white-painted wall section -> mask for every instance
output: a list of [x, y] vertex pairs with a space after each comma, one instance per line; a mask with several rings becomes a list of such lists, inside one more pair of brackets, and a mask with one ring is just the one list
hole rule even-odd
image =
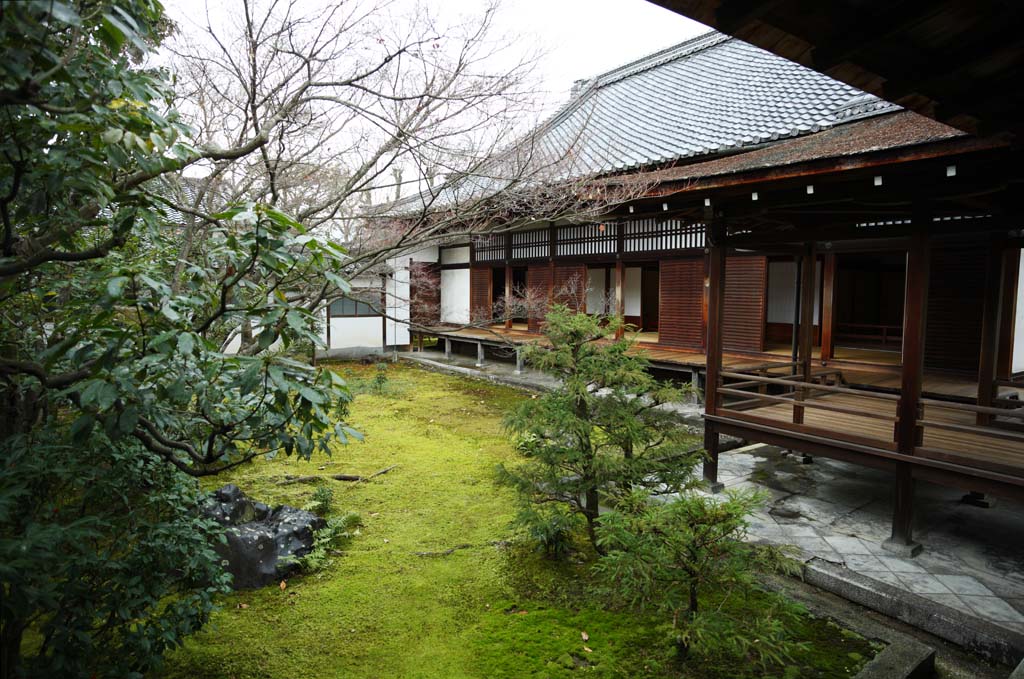
[[[768, 267], [767, 322], [792, 324], [795, 305], [795, 281], [796, 263], [791, 261], [770, 261]], [[822, 277], [821, 262], [817, 262], [815, 274], [814, 323], [819, 323], [821, 289]]]
[[465, 324], [470, 323], [470, 269], [451, 269], [441, 271], [441, 308], [440, 319], [442, 323]]
[[641, 293], [642, 269], [639, 267], [625, 267], [623, 288], [624, 300], [624, 315], [629, 316], [637, 316], [641, 315]]
[[1021, 264], [1018, 275], [1016, 313], [1014, 331], [1014, 338], [1012, 354], [1012, 372], [1016, 373], [1020, 371], [1024, 371], [1024, 250], [1021, 251]]
[[595, 314], [603, 314], [607, 313], [606, 305], [605, 286], [606, 270], [603, 268], [589, 268], [588, 273], [586, 303], [586, 309], [588, 313]]
[[440, 262], [442, 265], [455, 264], [465, 264], [470, 263], [470, 246], [465, 246], [440, 249]]

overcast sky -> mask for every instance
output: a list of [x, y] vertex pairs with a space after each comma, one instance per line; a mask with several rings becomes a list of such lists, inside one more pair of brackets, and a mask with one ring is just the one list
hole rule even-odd
[[[549, 106], [564, 102], [574, 80], [588, 78], [658, 50], [678, 43], [707, 31], [707, 27], [643, 0], [501, 0], [499, 24], [506, 33], [515, 36], [524, 53], [544, 52], [544, 56], [538, 63], [539, 75]], [[168, 13], [179, 23], [202, 20], [208, 2], [213, 17], [232, 8], [237, 0], [163, 0]], [[480, 13], [483, 4], [482, 0], [418, 0], [443, 15], [452, 16]]]

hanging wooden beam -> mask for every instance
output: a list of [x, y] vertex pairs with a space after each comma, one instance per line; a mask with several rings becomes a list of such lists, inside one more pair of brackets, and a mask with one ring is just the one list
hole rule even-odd
[[823, 269], [821, 322], [821, 361], [824, 363], [832, 359], [834, 354], [834, 334], [836, 289], [837, 259], [835, 253], [829, 253], [824, 256]]
[[[1000, 326], [1003, 303], [1002, 298], [1005, 279], [1003, 274], [1004, 256], [1004, 243], [998, 238], [991, 242], [987, 260], [981, 333], [981, 342], [978, 375], [977, 405], [990, 408], [995, 395], [996, 385], [997, 352], [999, 348]], [[975, 423], [980, 426], [989, 425], [993, 419], [991, 414], [978, 412]]]

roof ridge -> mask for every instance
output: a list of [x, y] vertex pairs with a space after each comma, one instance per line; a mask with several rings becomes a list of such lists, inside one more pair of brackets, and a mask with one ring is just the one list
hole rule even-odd
[[733, 37], [714, 30], [710, 30], [685, 41], [656, 51], [627, 63], [621, 65], [588, 79], [588, 86], [580, 91], [580, 97], [588, 90], [606, 85], [674, 60], [699, 52], [732, 39]]

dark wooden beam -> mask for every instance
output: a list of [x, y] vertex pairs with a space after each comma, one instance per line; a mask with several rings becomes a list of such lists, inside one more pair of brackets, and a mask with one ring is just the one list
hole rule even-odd
[[[929, 237], [922, 225], [931, 223], [931, 211], [922, 204], [915, 212], [914, 222], [919, 230], [912, 236], [907, 258], [900, 399], [897, 408], [896, 440], [898, 453], [911, 457], [921, 440], [922, 432], [918, 424], [923, 373], [931, 256]], [[912, 526], [913, 520], [914, 479], [909, 465], [897, 469], [894, 481], [894, 508], [891, 537], [884, 545], [895, 552], [913, 554], [921, 548], [913, 542]]]
[[[709, 213], [707, 221], [706, 241], [709, 247], [708, 264], [708, 274], [709, 278], [705, 399], [705, 414], [715, 415], [718, 404], [718, 395], [723, 349], [723, 306], [726, 277], [726, 258], [725, 225], [720, 216]], [[705, 446], [706, 456], [703, 466], [703, 479], [715, 489], [721, 487], [718, 481], [719, 436], [714, 428], [705, 425]]]
[[[810, 382], [812, 369], [815, 288], [816, 260], [812, 246], [808, 245], [801, 261], [799, 346], [799, 364], [800, 374], [803, 382]], [[802, 424], [804, 420], [804, 407], [794, 404], [793, 423]], [[804, 390], [797, 390], [796, 395], [797, 403], [805, 398]]]
[[834, 350], [834, 340], [833, 336], [835, 320], [836, 285], [837, 265], [837, 257], [835, 253], [831, 252], [824, 255], [823, 270], [821, 321], [821, 351], [820, 358], [823, 363], [832, 359]]

